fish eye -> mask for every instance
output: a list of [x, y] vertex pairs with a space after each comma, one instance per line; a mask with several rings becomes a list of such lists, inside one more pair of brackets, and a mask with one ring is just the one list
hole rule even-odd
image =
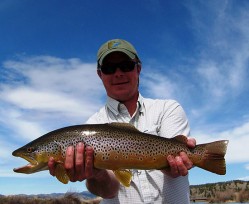
[[27, 150], [28, 153], [30, 153], [34, 151], [34, 148], [32, 147], [28, 147]]

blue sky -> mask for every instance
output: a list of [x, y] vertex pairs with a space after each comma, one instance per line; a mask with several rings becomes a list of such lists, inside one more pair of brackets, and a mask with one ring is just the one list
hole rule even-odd
[[249, 85], [247, 80], [249, 76], [249, 2], [245, 0], [236, 1], [230, 0], [190, 1], [139, 0], [129, 1], [82, 1], [48, 0], [40, 1], [22, 0], [1, 0], [0, 5], [0, 165], [0, 194], [11, 194], [24, 193], [28, 194], [76, 191], [85, 191], [85, 184], [80, 182], [64, 185], [60, 183], [46, 172], [30, 175], [16, 174], [11, 170], [15, 167], [28, 163], [20, 158], [15, 158], [11, 155], [12, 151], [47, 132], [65, 126], [84, 123], [88, 117], [105, 104], [105, 93], [100, 80], [96, 74], [96, 54], [100, 45], [109, 39], [118, 38], [126, 39], [134, 44], [142, 61], [142, 69], [140, 91], [144, 97], [171, 99], [175, 99], [182, 105], [186, 112], [190, 123], [192, 136], [196, 138], [197, 144], [222, 139], [230, 140], [226, 157], [227, 165], [227, 175], [219, 176], [197, 168], [192, 169], [189, 173], [190, 184], [200, 184], [238, 179], [249, 180], [249, 105]]

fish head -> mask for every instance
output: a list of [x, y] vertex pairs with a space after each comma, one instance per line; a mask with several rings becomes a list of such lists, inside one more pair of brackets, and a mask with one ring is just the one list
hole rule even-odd
[[38, 143], [37, 145], [34, 141], [16, 150], [12, 153], [13, 156], [20, 157], [30, 162], [26, 165], [22, 167], [16, 168], [13, 169], [14, 172], [21, 173], [30, 174], [45, 170], [48, 170], [48, 163], [49, 157], [57, 157], [58, 159], [58, 151], [53, 151], [56, 149], [58, 150], [57, 144], [52, 145], [48, 143], [49, 144], [44, 144]]

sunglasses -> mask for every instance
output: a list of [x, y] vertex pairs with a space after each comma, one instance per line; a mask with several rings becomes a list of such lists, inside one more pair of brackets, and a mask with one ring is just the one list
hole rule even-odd
[[136, 64], [138, 64], [138, 62], [130, 61], [122, 61], [124, 62], [116, 63], [110, 63], [102, 64], [104, 65], [100, 66], [100, 70], [103, 71], [101, 72], [107, 75], [114, 74], [116, 71], [118, 67], [122, 72], [129, 72], [134, 70]]

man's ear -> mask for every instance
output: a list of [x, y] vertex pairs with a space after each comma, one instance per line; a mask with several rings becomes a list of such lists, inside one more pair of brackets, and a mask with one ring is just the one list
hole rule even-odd
[[137, 65], [137, 73], [140, 74], [142, 67], [140, 63]]
[[102, 78], [102, 74], [101, 70], [97, 69], [97, 73], [100, 79]]

